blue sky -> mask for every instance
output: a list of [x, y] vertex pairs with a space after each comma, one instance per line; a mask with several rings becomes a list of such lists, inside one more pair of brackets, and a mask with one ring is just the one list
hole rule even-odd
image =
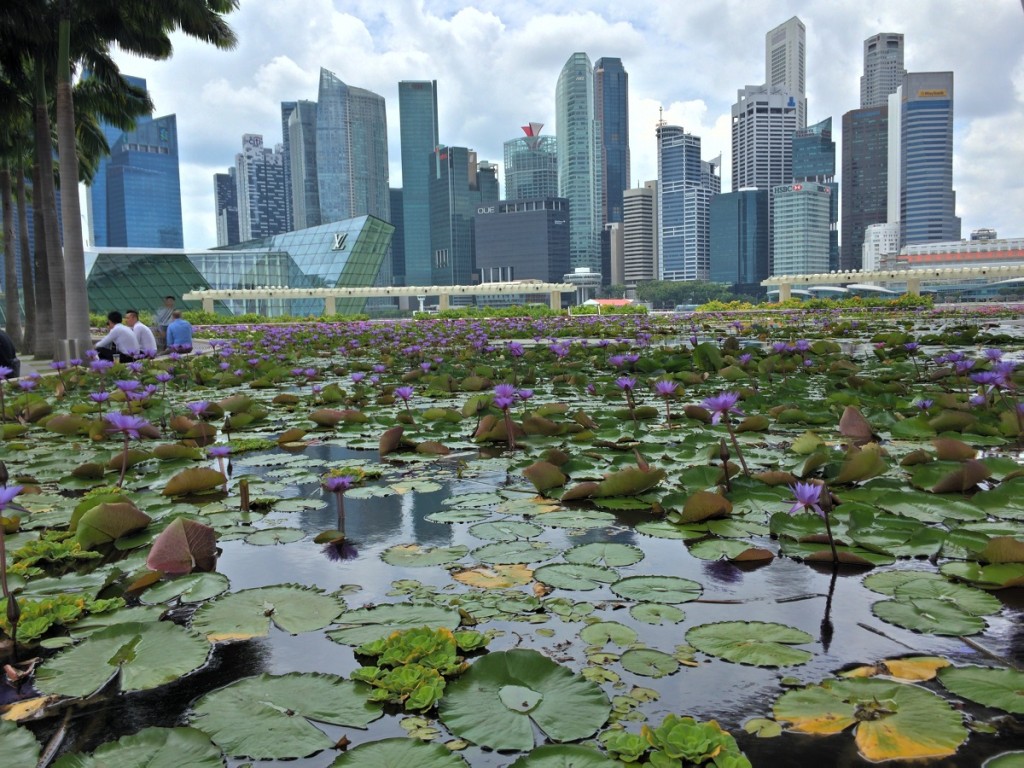
[[654, 130], [661, 106], [665, 120], [701, 137], [704, 157], [723, 156], [723, 189], [730, 187], [729, 113], [739, 88], [764, 82], [764, 36], [768, 30], [797, 14], [807, 27], [808, 121], [832, 117], [838, 141], [842, 113], [858, 107], [863, 39], [878, 32], [902, 32], [906, 39], [906, 65], [909, 71], [955, 71], [955, 139], [954, 184], [965, 236], [976, 227], [995, 227], [1002, 237], [1024, 236], [1024, 11], [1016, 0], [783, 0], [773, 3], [730, 0], [635, 0], [619, 2], [544, 0], [463, 3], [419, 0], [241, 0], [239, 10], [227, 17], [241, 40], [235, 51], [222, 52], [179, 37], [171, 60], [158, 63], [117, 55], [123, 73], [145, 77], [158, 115], [177, 114], [186, 247], [215, 245], [212, 175], [232, 165], [244, 133], [262, 133], [269, 144], [281, 142], [280, 101], [315, 98], [320, 66], [331, 70], [347, 83], [379, 93], [387, 99], [392, 186], [401, 183], [397, 82], [409, 79], [437, 79], [442, 143], [476, 148], [480, 159], [502, 164], [502, 142], [521, 135], [520, 126], [532, 121], [545, 123], [544, 133], [554, 133], [554, 90], [559, 71], [572, 52], [585, 50], [593, 61], [603, 56], [620, 57], [630, 77], [630, 135], [633, 183], [657, 177]]

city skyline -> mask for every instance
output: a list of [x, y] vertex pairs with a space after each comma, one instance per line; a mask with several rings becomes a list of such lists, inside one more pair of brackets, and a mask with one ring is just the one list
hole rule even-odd
[[696, 2], [675, 10], [642, 1], [605, 18], [588, 3], [547, 4], [535, 13], [517, 6], [515, 17], [494, 2], [462, 7], [436, 2], [377, 5], [362, 2], [346, 3], [347, 14], [333, 9], [332, 3], [267, 2], [252, 0], [227, 18], [241, 38], [238, 50], [220, 53], [176, 37], [176, 55], [168, 62], [148, 62], [119, 55], [122, 72], [147, 78], [158, 114], [178, 114], [186, 247], [207, 247], [215, 242], [211, 177], [228, 165], [242, 133], [263, 133], [268, 143], [280, 141], [280, 102], [315, 98], [319, 67], [327, 67], [348, 83], [377, 92], [387, 100], [391, 184], [401, 184], [397, 86], [402, 79], [438, 79], [440, 143], [476, 149], [481, 160], [502, 163], [502, 146], [528, 117], [556, 131], [554, 85], [562, 64], [573, 51], [586, 51], [591, 58], [620, 57], [630, 77], [631, 187], [656, 177], [658, 106], [664, 106], [664, 119], [702, 138], [705, 156], [723, 155], [722, 177], [729, 180], [729, 108], [739, 87], [764, 81], [764, 34], [797, 14], [806, 27], [808, 122], [834, 118], [859, 105], [864, 39], [884, 31], [904, 34], [908, 71], [953, 70], [957, 80], [956, 122], [954, 128], [954, 183], [964, 233], [986, 225], [1009, 237], [1020, 233], [1015, 217], [1024, 206], [1024, 183], [1012, 171], [1024, 165], [1024, 151], [1014, 145], [1024, 123], [1024, 22], [1018, 5], [987, 0], [967, 10], [952, 0], [937, 0], [924, 8], [914, 4], [785, 2], [767, 9], [720, 2]]

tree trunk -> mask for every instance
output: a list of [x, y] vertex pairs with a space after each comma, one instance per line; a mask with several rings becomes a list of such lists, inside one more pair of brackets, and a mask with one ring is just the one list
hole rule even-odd
[[85, 270], [81, 214], [78, 190], [79, 173], [69, 56], [70, 38], [70, 9], [66, 3], [59, 25], [59, 52], [56, 100], [57, 126], [64, 255], [64, 271], [66, 303], [66, 338], [79, 340], [83, 349], [90, 344], [89, 312]]
[[0, 167], [0, 207], [3, 213], [4, 278], [5, 298], [5, 330], [18, 350], [22, 344], [21, 312], [17, 282], [17, 251], [14, 233], [14, 214], [12, 200], [12, 191], [9, 161], [4, 161]]
[[[56, 357], [56, 340], [66, 338], [66, 330], [64, 265], [57, 222], [53, 170], [53, 149], [45, 83], [45, 66], [41, 56], [36, 59], [35, 77], [36, 81], [35, 118], [36, 163], [39, 170], [39, 186], [35, 190], [35, 213], [42, 218], [45, 243], [45, 251], [48, 270], [49, 295], [47, 304], [40, 301], [39, 307], [50, 307], [52, 329], [49, 338], [37, 337], [37, 356]], [[77, 186], [70, 193], [77, 195]]]
[[19, 156], [16, 187], [20, 254], [21, 255], [22, 291], [24, 310], [23, 343], [23, 351], [31, 352], [34, 346], [36, 331], [36, 308], [32, 257], [30, 250], [27, 216], [27, 200], [25, 178], [24, 158]]
[[[38, 310], [32, 352], [37, 357], [51, 356], [55, 347], [54, 341], [53, 312], [49, 309], [53, 306], [50, 288], [48, 259], [46, 253], [44, 226], [43, 218], [38, 207], [34, 207], [35, 250], [34, 291]], [[38, 191], [41, 186], [39, 166], [35, 165], [33, 169], [33, 182], [34, 202], [38, 205]]]

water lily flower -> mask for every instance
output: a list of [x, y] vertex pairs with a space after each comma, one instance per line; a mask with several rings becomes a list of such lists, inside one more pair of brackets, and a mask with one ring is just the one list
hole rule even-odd
[[345, 475], [335, 476], [333, 475], [326, 478], [323, 484], [325, 489], [334, 493], [341, 493], [351, 488], [355, 485], [356, 477], [349, 475]]
[[795, 497], [795, 501], [789, 511], [792, 514], [806, 510], [815, 512], [820, 516], [825, 516], [820, 503], [822, 488], [821, 484], [798, 482], [794, 485], [789, 486]]
[[191, 402], [186, 404], [188, 408], [192, 413], [195, 418], [200, 418], [203, 413], [210, 405], [209, 401], [202, 400], [200, 401]]
[[520, 343], [516, 341], [510, 341], [507, 346], [508, 351], [515, 359], [523, 356], [525, 352], [524, 346]]
[[932, 407], [935, 402], [931, 399], [920, 399], [914, 403], [914, 406], [923, 411], [925, 411]]
[[630, 393], [634, 388], [636, 384], [636, 379], [628, 376], [620, 376], [614, 381], [617, 387]]
[[105, 430], [109, 432], [122, 432], [127, 437], [138, 439], [140, 436], [139, 430], [150, 425], [146, 419], [137, 416], [117, 413], [106, 414], [104, 418], [109, 425]]
[[712, 423], [717, 424], [721, 422], [723, 418], [728, 419], [728, 413], [735, 413], [739, 415], [743, 415], [741, 411], [736, 407], [740, 396], [738, 392], [722, 392], [716, 396], [710, 397], [702, 401], [702, 406], [712, 414]]

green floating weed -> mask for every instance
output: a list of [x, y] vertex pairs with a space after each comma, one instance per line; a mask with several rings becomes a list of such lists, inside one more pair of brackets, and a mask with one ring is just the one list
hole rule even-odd
[[[69, 626], [89, 614], [103, 613], [123, 607], [126, 603], [120, 598], [115, 598], [99, 600], [78, 594], [63, 594], [44, 598], [19, 598], [20, 618], [18, 625], [18, 642], [23, 643], [31, 643], [44, 635], [54, 626]], [[11, 637], [12, 629], [7, 620], [6, 607], [7, 601], [0, 602], [0, 627], [7, 636]]]
[[640, 735], [620, 730], [605, 731], [599, 738], [608, 752], [624, 762], [632, 763], [642, 760], [653, 765], [693, 766], [713, 765], [717, 768], [751, 768], [751, 763], [740, 750], [734, 738], [714, 721], [700, 722], [690, 717], [681, 717], [670, 713], [655, 729], [644, 724]]

